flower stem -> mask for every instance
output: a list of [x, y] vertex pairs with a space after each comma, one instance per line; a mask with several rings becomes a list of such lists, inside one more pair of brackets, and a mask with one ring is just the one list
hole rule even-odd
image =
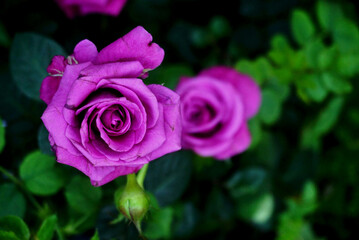
[[144, 165], [140, 170], [137, 175], [137, 181], [139, 185], [143, 188], [145, 187], [143, 186], [146, 175], [148, 168], [149, 164], [148, 163]]

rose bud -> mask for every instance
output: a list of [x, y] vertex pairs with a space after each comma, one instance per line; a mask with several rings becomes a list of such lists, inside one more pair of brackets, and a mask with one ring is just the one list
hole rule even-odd
[[127, 183], [120, 197], [116, 202], [118, 208], [125, 217], [133, 222], [140, 233], [141, 233], [141, 222], [144, 217], [148, 211], [150, 202], [149, 198], [142, 187], [138, 183], [135, 174], [127, 175]]
[[244, 151], [249, 147], [251, 140], [251, 136], [246, 122], [257, 113], [260, 106], [261, 98], [260, 90], [256, 83], [249, 76], [242, 74], [231, 68], [222, 66], [216, 66], [203, 71], [197, 77], [182, 77], [177, 87], [176, 92], [181, 96], [182, 134], [182, 144], [183, 148], [191, 149], [201, 156], [208, 157], [213, 157], [219, 160], [224, 160], [229, 158]]

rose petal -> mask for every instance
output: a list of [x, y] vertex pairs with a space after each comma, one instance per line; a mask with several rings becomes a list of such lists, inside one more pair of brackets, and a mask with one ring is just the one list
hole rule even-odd
[[228, 82], [232, 84], [236, 87], [237, 91], [240, 93], [244, 107], [245, 115], [247, 119], [251, 118], [258, 112], [260, 105], [261, 101], [261, 97], [260, 90], [257, 84], [248, 76], [240, 73], [231, 68], [223, 66], [217, 66], [205, 70], [200, 73], [200, 76], [208, 76], [216, 78], [222, 81]]
[[155, 95], [160, 105], [162, 106], [163, 110], [164, 125], [166, 138], [165, 142], [158, 148], [151, 153], [150, 160], [152, 160], [162, 156], [168, 153], [176, 151], [181, 149], [181, 135], [182, 129], [180, 113], [179, 104], [180, 106], [180, 98], [178, 94], [167, 88], [161, 85], [152, 84], [147, 87], [155, 94]]
[[76, 155], [80, 154], [78, 151], [71, 143], [68, 139], [63, 137], [64, 132], [65, 132], [68, 125], [64, 118], [62, 114], [63, 107], [65, 104], [68, 92], [73, 82], [77, 77], [79, 73], [82, 69], [88, 65], [88, 62], [83, 64], [73, 65], [68, 65], [65, 70], [63, 77], [60, 83], [59, 87], [52, 100], [44, 112], [41, 118], [44, 124], [47, 129], [51, 134], [53, 138], [55, 145], [68, 149], [71, 153]]
[[125, 62], [123, 63], [111, 63], [100, 66], [89, 65], [89, 67], [81, 71], [81, 77], [77, 80], [69, 93], [67, 101], [67, 105], [76, 108], [96, 89], [96, 85], [99, 83], [102, 78], [109, 78], [113, 77], [122, 78], [128, 78], [135, 77], [144, 69], [139, 62]]
[[56, 149], [57, 160], [58, 162], [64, 164], [74, 167], [81, 171], [91, 179], [92, 185], [96, 186], [100, 186], [107, 183], [120, 176], [130, 174], [138, 171], [144, 164], [130, 163], [126, 163], [126, 165], [119, 166], [115, 167], [106, 166], [104, 167], [100, 167], [92, 165], [84, 156], [74, 156], [65, 149], [60, 147]]
[[44, 101], [48, 105], [51, 101], [57, 90], [61, 80], [61, 77], [57, 77], [47, 76], [42, 82], [40, 89], [40, 99]]
[[[156, 123], [159, 115], [158, 104], [156, 96], [151, 92], [141, 79], [114, 78], [116, 79], [109, 79], [103, 80], [99, 83], [98, 87], [104, 88], [105, 87], [109, 87], [117, 90], [123, 94], [128, 100], [134, 102], [138, 106], [143, 105], [146, 112], [147, 113], [142, 115], [147, 116], [147, 128], [153, 127]], [[134, 93], [141, 102], [137, 102], [136, 98], [132, 97]]]
[[74, 49], [74, 56], [76, 60], [80, 63], [89, 62], [93, 60], [97, 55], [98, 54], [96, 46], [90, 41], [86, 39], [84, 40], [83, 40], [76, 45]]
[[156, 43], [152, 43], [152, 38], [151, 34], [146, 31], [143, 27], [139, 26], [134, 29], [121, 38], [106, 47], [100, 51], [98, 55], [94, 61], [95, 64], [101, 64], [110, 62], [127, 61], [139, 61], [145, 69], [154, 69], [161, 64], [164, 57], [164, 50], [157, 45]]
[[64, 71], [67, 64], [66, 65], [66, 60], [64, 56], [58, 55], [57, 55], [52, 58], [51, 62], [47, 68], [47, 72], [51, 75], [63, 74]]
[[[204, 98], [212, 99], [213, 102], [217, 102], [217, 105], [222, 105], [222, 110], [217, 113], [213, 113], [219, 115], [221, 119], [220, 120], [221, 127], [214, 133], [216, 138], [221, 139], [232, 137], [236, 133], [238, 129], [241, 125], [243, 121], [243, 104], [238, 94], [229, 83], [221, 81], [211, 77], [202, 76], [200, 77], [195, 77], [191, 80], [188, 80], [186, 84], [180, 86], [176, 91], [181, 95], [182, 99], [182, 110], [186, 103], [190, 105], [194, 103], [191, 98], [187, 99], [188, 93], [190, 97], [193, 90], [198, 94], [197, 98]], [[183, 122], [186, 122], [186, 119], [183, 119]], [[193, 135], [190, 139], [194, 139]], [[218, 111], [221, 108], [217, 108]], [[185, 123], [184, 125], [190, 125]], [[186, 136], [184, 134], [184, 139]], [[201, 91], [196, 90], [200, 89]]]
[[227, 159], [244, 151], [250, 146], [251, 140], [251, 136], [248, 128], [247, 123], [244, 123], [234, 137], [232, 142], [228, 146], [228, 148], [217, 154], [216, 153], [214, 157], [219, 160], [223, 160]]

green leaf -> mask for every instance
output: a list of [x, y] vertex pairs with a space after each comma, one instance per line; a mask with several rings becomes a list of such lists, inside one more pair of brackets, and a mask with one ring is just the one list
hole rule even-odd
[[[293, 74], [294, 74], [292, 70], [288, 67], [284, 67], [282, 68], [277, 68], [273, 70], [274, 72], [274, 74], [277, 80], [277, 83], [278, 85], [281, 84], [283, 88], [283, 86], [286, 85], [284, 88], [288, 88], [290, 83], [293, 82]], [[280, 95], [284, 97], [286, 95], [284, 95], [282, 94]], [[283, 99], [281, 96], [280, 98], [283, 100]]]
[[325, 47], [321, 40], [322, 39], [315, 39], [315, 40], [307, 42], [304, 49], [307, 62], [309, 67], [313, 68], [317, 68], [319, 64], [319, 56], [322, 51], [323, 53], [323, 51]]
[[231, 178], [227, 181], [226, 186], [229, 190], [230, 194], [232, 198], [237, 199], [246, 195], [254, 194], [261, 191], [259, 190], [263, 188], [263, 186], [267, 178], [267, 174], [263, 169], [259, 168], [250, 168], [242, 170], [241, 170], [234, 173]]
[[353, 77], [357, 74], [359, 73], [359, 59], [357, 54], [347, 54], [345, 55], [340, 55], [337, 60], [337, 64], [336, 68], [338, 73], [343, 76], [346, 77]]
[[289, 43], [287, 39], [282, 35], [276, 35], [271, 39], [270, 46], [271, 44], [271, 49], [268, 54], [268, 57], [276, 64], [280, 66], [288, 66], [289, 60], [289, 56], [291, 56], [293, 52], [293, 48], [292, 50]]
[[321, 76], [324, 84], [328, 90], [332, 91], [334, 93], [338, 94], [349, 93], [352, 89], [352, 87], [350, 83], [345, 79], [340, 77], [333, 73], [328, 72], [324, 72]]
[[0, 218], [0, 239], [4, 240], [8, 238], [1, 238], [3, 236], [7, 236], [11, 237], [8, 239], [10, 239], [15, 235], [17, 240], [28, 240], [30, 237], [30, 232], [27, 226], [24, 221], [20, 218], [16, 216], [6, 216]]
[[290, 66], [292, 70], [297, 71], [303, 71], [303, 69], [306, 69], [308, 64], [307, 63], [305, 54], [303, 50], [299, 50], [294, 52], [290, 55]]
[[304, 45], [308, 42], [307, 41], [311, 39], [315, 33], [315, 29], [310, 17], [305, 11], [297, 9], [298, 10], [294, 10], [292, 15], [291, 22], [291, 28], [293, 32], [293, 36], [296, 41], [299, 45]]
[[173, 214], [174, 212], [172, 208], [168, 207], [160, 209], [153, 209], [149, 214], [149, 216], [146, 222], [146, 226], [144, 230], [144, 236], [145, 236], [150, 239], [169, 239], [171, 235], [171, 226], [173, 219]]
[[[317, 189], [314, 183], [310, 181], [306, 182], [303, 188], [301, 199], [304, 205], [316, 205], [317, 203]], [[309, 211], [312, 212], [314, 211]]]
[[342, 19], [336, 24], [336, 28], [334, 30], [333, 35], [334, 41], [337, 45], [340, 52], [343, 53], [353, 53], [357, 54], [359, 51], [359, 31], [357, 25], [353, 22], [346, 19]]
[[276, 239], [277, 240], [286, 240], [291, 239], [295, 240], [300, 239], [300, 233], [304, 223], [303, 219], [299, 218], [293, 218], [290, 214], [286, 213], [280, 215], [279, 219], [278, 230], [277, 229], [278, 235]]
[[277, 94], [273, 92], [273, 91], [269, 89], [266, 89], [262, 91], [262, 104], [260, 108], [259, 113], [258, 115], [262, 122], [269, 125], [275, 123], [279, 117], [281, 112], [281, 102]]
[[19, 240], [19, 239], [14, 232], [0, 230], [0, 240]]
[[51, 149], [51, 146], [48, 139], [49, 134], [47, 130], [43, 124], [39, 127], [37, 139], [38, 139], [38, 144], [40, 151], [44, 154], [52, 156], [54, 155], [54, 153]]
[[0, 153], [1, 153], [5, 145], [5, 129], [4, 124], [1, 118], [0, 119]]
[[280, 101], [283, 102], [287, 99], [290, 93], [290, 85], [288, 84], [283, 84], [278, 78], [274, 78], [270, 80], [266, 86], [267, 88], [268, 89], [277, 95]]
[[47, 218], [46, 218], [40, 227], [39, 231], [37, 233], [37, 239], [40, 240], [52, 240], [53, 238], [54, 232], [56, 228], [57, 224], [57, 217], [56, 215], [52, 215]]
[[58, 55], [66, 56], [66, 54], [62, 47], [52, 40], [43, 36], [33, 33], [16, 33], [10, 52], [10, 67], [13, 79], [21, 91], [28, 97], [39, 101], [39, 92], [42, 81], [48, 74], [47, 74], [46, 70], [53, 56]]
[[259, 117], [254, 117], [248, 121], [248, 125], [251, 135], [251, 142], [250, 149], [254, 149], [260, 141], [262, 136], [262, 130], [260, 122], [258, 118]]
[[263, 81], [263, 76], [262, 72], [258, 71], [256, 65], [256, 63], [246, 60], [241, 60], [236, 63], [235, 68], [238, 71], [242, 73], [247, 74], [253, 78], [257, 83], [261, 84]]
[[191, 175], [192, 159], [192, 152], [182, 150], [177, 152], [168, 154], [150, 163], [148, 171], [146, 176], [145, 183], [145, 189], [155, 195], [161, 207], [167, 205], [173, 202], [180, 197], [185, 190], [189, 181]]
[[267, 222], [269, 220], [273, 213], [274, 209], [274, 198], [272, 194], [268, 193], [263, 193], [263, 194], [251, 196], [244, 198], [242, 198], [237, 206], [237, 214], [239, 217], [257, 224], [263, 224]]
[[0, 184], [0, 217], [8, 215], [15, 215], [21, 218], [23, 218], [25, 213], [26, 207], [26, 202], [24, 197], [22, 193], [17, 190], [14, 184], [10, 183]]
[[336, 59], [338, 54], [336, 45], [331, 46], [333, 47], [323, 49], [319, 54], [318, 59], [318, 65], [321, 70], [324, 70], [329, 68], [332, 66]]
[[94, 236], [92, 236], [90, 240], [100, 240], [99, 235], [97, 230], [96, 229]]
[[66, 186], [65, 191], [65, 196], [68, 203], [73, 211], [83, 214], [90, 214], [97, 210], [97, 208], [101, 200], [102, 194], [101, 188], [97, 188], [92, 186], [88, 178], [83, 177], [78, 175], [73, 178], [70, 183]]
[[301, 82], [297, 83], [303, 87], [304, 87], [304, 91], [306, 95], [309, 99], [313, 100], [316, 102], [322, 102], [325, 98], [327, 96], [328, 92], [324, 85], [320, 76], [320, 75], [313, 74], [309, 74], [302, 77]]
[[324, 135], [326, 133], [335, 125], [339, 116], [344, 103], [344, 99], [340, 97], [336, 97], [331, 100], [328, 104], [320, 113], [318, 117], [315, 122], [313, 129], [314, 133], [318, 136]]
[[39, 195], [51, 195], [57, 193], [65, 183], [65, 176], [63, 175], [63, 171], [55, 166], [56, 162], [54, 158], [50, 156], [42, 154], [40, 151], [36, 151], [27, 155], [21, 165], [19, 170], [21, 179], [23, 180], [27, 188], [33, 193]]
[[318, 20], [322, 28], [328, 31], [333, 31], [336, 27], [337, 22], [341, 19], [343, 18], [343, 13], [341, 8], [340, 5], [332, 1], [323, 0], [319, 1], [318, 1], [316, 9]]

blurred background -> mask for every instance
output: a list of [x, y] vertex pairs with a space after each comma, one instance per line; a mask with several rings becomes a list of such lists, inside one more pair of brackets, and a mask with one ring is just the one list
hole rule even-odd
[[[54, 1], [2, 0], [0, 4], [0, 145], [1, 154], [0, 193], [0, 217], [15, 215], [23, 219], [32, 236], [44, 236], [40, 231], [44, 224], [53, 237], [41, 239], [90, 239], [97, 230], [100, 239], [138, 239], [137, 230], [125, 220], [113, 221], [119, 217], [113, 201], [114, 191], [125, 183], [123, 176], [100, 188], [93, 188], [85, 177], [72, 168], [55, 163], [47, 139], [47, 134], [39, 119], [46, 106], [39, 101], [36, 92], [51, 58], [48, 53], [33, 49], [41, 49], [41, 40], [57, 51], [71, 54], [76, 43], [86, 38], [95, 43], [99, 50], [141, 24], [165, 51], [165, 58], [161, 66], [150, 73], [147, 83], [159, 83], [174, 89], [180, 76], [193, 76], [206, 67], [217, 65], [227, 65], [253, 77], [261, 87], [263, 100], [259, 114], [249, 122], [252, 138], [250, 150], [227, 161], [220, 162], [210, 158], [203, 158], [185, 150], [165, 156], [151, 163], [144, 187], [156, 198], [144, 225], [145, 236], [149, 239], [273, 239], [282, 240], [357, 239], [359, 219], [359, 81], [359, 35], [357, 7], [352, 1], [266, 0], [225, 0], [219, 1], [197, 0], [129, 0], [118, 17], [95, 14], [68, 19]], [[51, 165], [41, 168], [34, 159], [50, 159]], [[21, 75], [22, 68], [39, 69], [31, 76]], [[34, 180], [30, 173], [42, 170], [47, 173]], [[23, 32], [32, 32], [31, 38], [24, 38]], [[33, 86], [30, 79], [38, 79], [37, 85]]]

